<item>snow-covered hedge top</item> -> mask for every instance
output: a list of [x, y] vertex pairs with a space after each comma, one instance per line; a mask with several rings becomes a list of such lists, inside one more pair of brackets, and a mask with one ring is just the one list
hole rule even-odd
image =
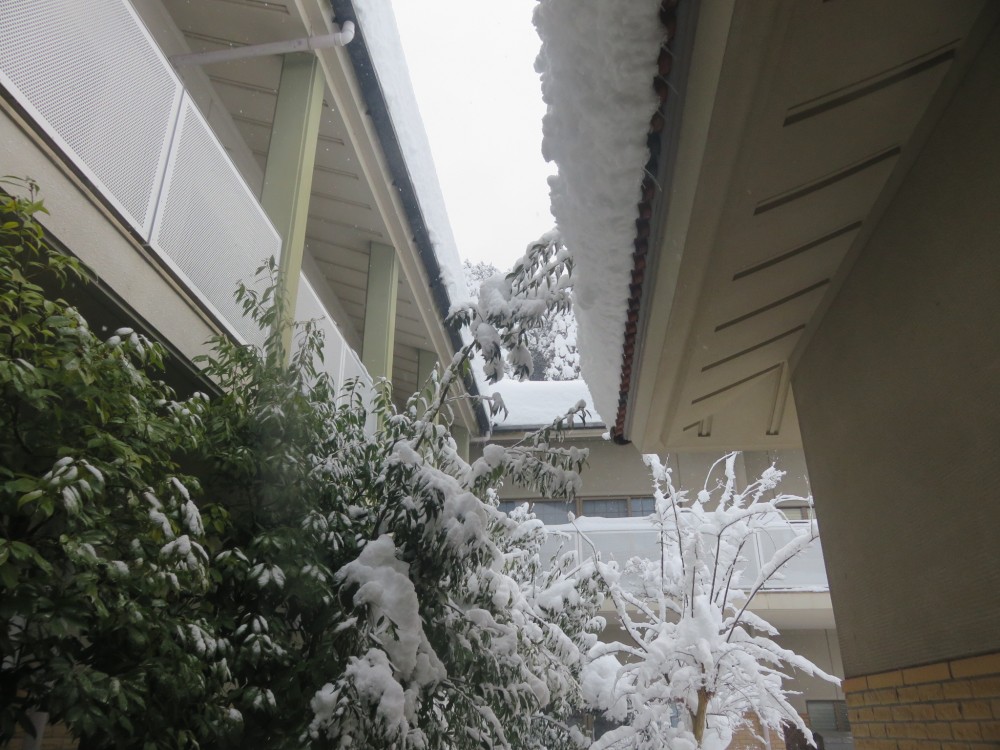
[[643, 169], [649, 157], [646, 142], [649, 120], [658, 104], [651, 85], [664, 29], [658, 21], [659, 0], [540, 0], [533, 19], [543, 44], [535, 66], [542, 78], [542, 91], [548, 110], [543, 122], [543, 155], [558, 166], [558, 175], [549, 179], [552, 210], [563, 238], [575, 260], [574, 305], [579, 326], [578, 344], [583, 375], [590, 387], [597, 411], [612, 420], [617, 412], [617, 396], [637, 212]]
[[461, 261], [431, 154], [430, 147], [413, 90], [391, 5], [387, 0], [353, 0], [355, 11], [392, 120], [396, 127], [396, 134], [441, 271], [441, 280], [453, 305], [466, 302], [469, 297]]

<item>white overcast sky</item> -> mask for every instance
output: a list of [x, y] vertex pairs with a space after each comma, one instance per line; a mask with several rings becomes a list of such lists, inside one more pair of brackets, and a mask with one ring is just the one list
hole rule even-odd
[[530, 19], [536, 0], [392, 0], [404, 52], [458, 247], [463, 259], [489, 261], [506, 271], [523, 252], [527, 244], [552, 227], [546, 178], [555, 169], [541, 157], [541, 120], [545, 110], [533, 65], [540, 43]]

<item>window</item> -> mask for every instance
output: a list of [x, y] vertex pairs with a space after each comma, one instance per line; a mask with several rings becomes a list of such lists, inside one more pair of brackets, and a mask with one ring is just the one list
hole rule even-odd
[[810, 729], [814, 732], [824, 733], [849, 732], [850, 729], [846, 701], [812, 701], [807, 701], [807, 710], [809, 717]]
[[813, 516], [811, 510], [808, 506], [782, 506], [781, 509], [785, 515], [790, 520], [810, 520]]
[[548, 501], [546, 502], [537, 502], [533, 504], [532, 509], [538, 519], [549, 525], [567, 524], [569, 522], [568, 518], [568, 514], [575, 509], [572, 503], [555, 501]]
[[637, 517], [641, 518], [650, 515], [655, 509], [655, 499], [650, 497], [636, 498], [584, 499], [582, 503], [582, 514], [586, 516], [609, 518]]
[[586, 516], [591, 516], [609, 518], [629, 517], [627, 499], [585, 499], [582, 503], [582, 514]]
[[589, 498], [571, 502], [548, 500], [506, 500], [499, 503], [499, 510], [508, 513], [528, 501], [532, 513], [546, 524], [557, 525], [568, 523], [568, 513], [572, 511], [579, 515], [601, 518], [645, 518], [655, 511], [655, 499], [651, 497], [629, 497], [624, 498]]
[[649, 497], [645, 498], [631, 498], [631, 516], [636, 517], [648, 516], [655, 511], [655, 498]]
[[498, 507], [500, 511], [508, 514], [518, 507], [523, 504], [523, 501], [501, 501]]

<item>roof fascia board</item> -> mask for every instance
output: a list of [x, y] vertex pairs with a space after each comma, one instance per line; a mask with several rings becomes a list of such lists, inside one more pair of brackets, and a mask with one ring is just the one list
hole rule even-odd
[[737, 163], [747, 123], [756, 103], [757, 84], [765, 67], [775, 64], [780, 45], [772, 43], [786, 26], [791, 3], [782, 8], [780, 0], [727, 0], [699, 4], [688, 78], [685, 83], [677, 152], [668, 156], [669, 184], [663, 185], [660, 223], [663, 230], [656, 244], [656, 264], [651, 287], [642, 294], [648, 302], [638, 377], [630, 393], [629, 416], [626, 435], [643, 452], [662, 452], [668, 448], [669, 427], [677, 409], [690, 354], [688, 350], [720, 220], [723, 215], [730, 179]]

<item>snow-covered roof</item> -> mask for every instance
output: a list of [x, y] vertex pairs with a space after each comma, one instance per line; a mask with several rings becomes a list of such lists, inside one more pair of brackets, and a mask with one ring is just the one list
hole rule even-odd
[[529, 428], [550, 423], [559, 415], [564, 414], [582, 400], [590, 414], [587, 420], [587, 426], [596, 426], [602, 422], [600, 415], [595, 412], [592, 397], [584, 380], [552, 381], [529, 381], [519, 382], [510, 378], [505, 378], [493, 385], [480, 385], [480, 391], [486, 395], [499, 393], [508, 412], [505, 419], [502, 413], [493, 418], [495, 427], [499, 429]]
[[440, 270], [440, 280], [447, 292], [452, 305], [468, 300], [468, 293], [460, 258], [431, 154], [430, 146], [412, 87], [391, 4], [385, 0], [353, 0], [353, 6], [392, 121], [396, 125], [395, 134], [409, 174]]
[[542, 77], [542, 91], [548, 110], [543, 122], [543, 155], [558, 166], [558, 175], [550, 178], [552, 212], [575, 262], [574, 305], [579, 327], [578, 343], [582, 372], [594, 396], [594, 406], [613, 423], [617, 414], [623, 347], [641, 181], [649, 155], [647, 145], [650, 117], [659, 104], [651, 83], [657, 71], [657, 60], [665, 32], [659, 21], [660, 0], [541, 0], [535, 11], [535, 24], [543, 44], [535, 66]]

